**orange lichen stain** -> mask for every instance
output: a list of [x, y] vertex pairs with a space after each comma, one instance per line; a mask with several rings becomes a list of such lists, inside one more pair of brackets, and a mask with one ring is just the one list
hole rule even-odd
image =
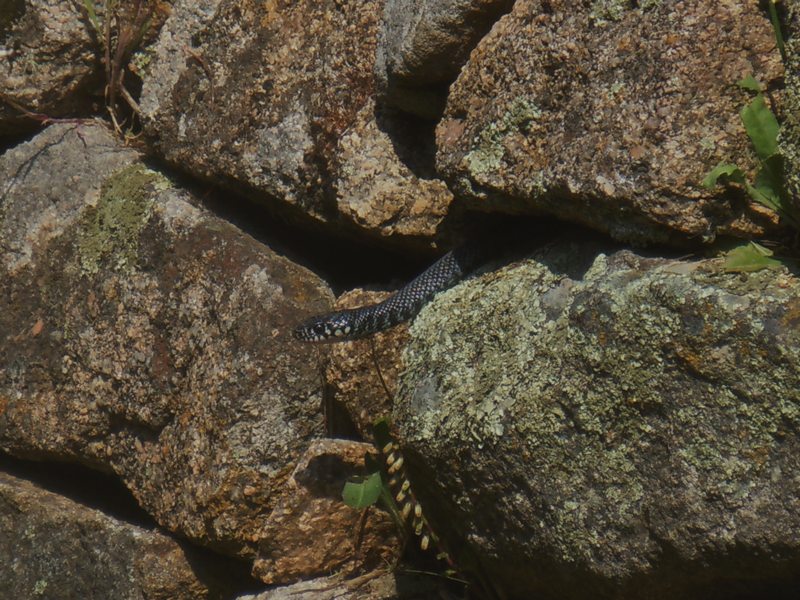
[[39, 335], [42, 331], [44, 326], [44, 322], [41, 318], [36, 321], [36, 322], [31, 329], [31, 336], [35, 337]]
[[639, 160], [643, 158], [647, 153], [645, 147], [638, 145], [631, 148], [629, 152], [631, 159], [635, 160]]
[[691, 371], [697, 374], [703, 374], [705, 363], [702, 356], [683, 347], [677, 347], [674, 352], [676, 357], [682, 361]]
[[788, 303], [786, 311], [781, 321], [788, 329], [797, 329], [800, 325], [800, 299], [795, 298]]

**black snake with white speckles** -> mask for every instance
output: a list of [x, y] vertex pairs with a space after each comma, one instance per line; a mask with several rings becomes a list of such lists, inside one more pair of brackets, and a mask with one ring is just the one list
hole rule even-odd
[[390, 328], [414, 317], [435, 294], [451, 287], [470, 273], [481, 263], [485, 255], [484, 244], [472, 244], [459, 247], [446, 254], [425, 271], [384, 301], [376, 304], [353, 309], [339, 311], [314, 317], [302, 323], [294, 329], [293, 334], [296, 339], [306, 342], [347, 341], [362, 338]]

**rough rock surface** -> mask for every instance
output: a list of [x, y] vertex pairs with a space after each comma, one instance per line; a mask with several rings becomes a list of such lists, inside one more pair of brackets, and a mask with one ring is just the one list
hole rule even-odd
[[163, 526], [227, 553], [252, 555], [262, 529], [307, 445], [324, 434], [319, 373], [315, 358], [291, 338], [289, 322], [331, 307], [331, 292], [315, 276], [195, 205], [189, 195], [173, 189], [164, 177], [143, 167], [135, 152], [121, 147], [103, 127], [55, 126], [0, 157], [0, 239], [4, 240], [0, 262], [0, 448], [15, 455], [76, 461], [118, 474], [146, 510]]
[[787, 175], [786, 181], [788, 190], [787, 199], [788, 203], [792, 205], [795, 214], [800, 215], [800, 34], [800, 3], [794, 1], [788, 3], [790, 31], [793, 34], [786, 43], [787, 61], [786, 76], [785, 109], [781, 115], [782, 119], [779, 141], [779, 152], [784, 156]]
[[[103, 104], [106, 79], [103, 57], [103, 44], [82, 2], [65, 2], [57, 0], [6, 0], [0, 6], [0, 136], [34, 130], [48, 119], [61, 117], [74, 118], [105, 112]], [[122, 58], [117, 52], [117, 43], [126, 36], [122, 31], [134, 21], [135, 1], [113, 2], [113, 11], [107, 11], [103, 2], [93, 2], [98, 27], [105, 28], [107, 17], [112, 40], [111, 59]], [[137, 43], [131, 46], [130, 50], [140, 50], [152, 40], [168, 12], [168, 1], [159, 0], [143, 4], [143, 9], [154, 8], [147, 25]], [[135, 95], [137, 87], [130, 69], [122, 65], [122, 86]]]
[[407, 576], [400, 576], [376, 571], [351, 580], [343, 580], [337, 576], [325, 577], [305, 581], [263, 592], [259, 594], [240, 596], [235, 600], [396, 600], [401, 598], [405, 600], [437, 600], [442, 597], [436, 590], [430, 579], [420, 581]]
[[563, 244], [539, 251], [533, 259], [465, 283], [436, 297], [413, 323], [394, 416], [413, 483], [428, 515], [467, 543], [489, 578], [515, 597], [594, 598], [728, 598], [740, 592], [761, 591], [764, 580], [800, 584], [800, 281], [784, 270], [741, 274], [723, 273], [720, 259], [691, 262], [642, 257], [626, 251], [600, 256], [588, 244]]
[[469, 53], [500, 16], [511, 8], [514, 0], [386, 0], [380, 41], [376, 58], [376, 73], [379, 95], [390, 105], [426, 118], [439, 118], [443, 110], [448, 88], [468, 58]]
[[339, 440], [320, 440], [311, 445], [286, 484], [286, 490], [260, 534], [259, 558], [254, 563], [253, 573], [266, 583], [283, 583], [312, 578], [320, 572], [320, 565], [325, 565], [327, 572], [336, 570], [341, 574], [354, 573], [377, 568], [396, 562], [402, 545], [397, 535], [395, 524], [386, 512], [372, 508], [366, 512], [348, 507], [342, 500], [342, 489], [349, 479], [364, 472], [364, 455], [375, 451], [370, 444]]
[[763, 211], [721, 190], [702, 190], [699, 184], [709, 170], [724, 159], [752, 170], [755, 160], [738, 114], [749, 95], [734, 84], [749, 73], [769, 85], [783, 74], [769, 20], [757, 1], [712, 3], [696, 0], [639, 3], [635, 9], [622, 2], [583, 2], [518, 0], [473, 52], [460, 77], [451, 88], [445, 115], [437, 128], [437, 168], [456, 193], [470, 199], [473, 205], [513, 212], [546, 212], [605, 231], [622, 240], [684, 243], [710, 240], [719, 234], [756, 235], [772, 224]]
[[452, 198], [445, 186], [417, 164], [416, 156], [402, 148], [405, 136], [413, 139], [413, 131], [390, 136], [373, 108], [374, 80], [373, 69], [381, 0], [273, 2], [253, 4], [236, 0], [203, 3], [200, 11], [194, 2], [178, 2], [159, 39], [145, 81], [141, 105], [150, 142], [168, 161], [191, 173], [241, 188], [289, 216], [310, 218], [317, 223], [338, 223], [343, 230], [416, 243], [435, 234]]
[[190, 551], [186, 552], [178, 542], [162, 533], [120, 521], [103, 513], [43, 489], [28, 481], [0, 472], [0, 597], [56, 599], [71, 598], [102, 598], [154, 600], [191, 600], [229, 596], [232, 590], [208, 582], [208, 573], [216, 571], [207, 558], [200, 558]]

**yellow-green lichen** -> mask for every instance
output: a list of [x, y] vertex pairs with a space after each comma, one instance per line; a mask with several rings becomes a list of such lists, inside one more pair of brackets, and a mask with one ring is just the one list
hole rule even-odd
[[[622, 576], [635, 566], [620, 557], [636, 546], [645, 556], [659, 545], [646, 535], [629, 535], [642, 524], [643, 506], [657, 504], [654, 498], [675, 486], [690, 486], [688, 521], [702, 529], [711, 507], [695, 508], [692, 494], [718, 495], [730, 506], [746, 505], [749, 491], [777, 466], [782, 437], [800, 427], [800, 392], [797, 388], [800, 355], [794, 318], [799, 286], [797, 278], [769, 279], [758, 273], [748, 274], [746, 285], [738, 275], [714, 272], [710, 262], [628, 265], [599, 255], [578, 280], [566, 280], [557, 262], [586, 264], [570, 252], [544, 249], [539, 260], [530, 260], [468, 282], [441, 294], [421, 312], [411, 328], [412, 340], [404, 355], [406, 370], [400, 385], [395, 417], [407, 443], [446, 463], [451, 471], [485, 469], [475, 476], [490, 480], [495, 472], [536, 489], [546, 482], [551, 509], [544, 517], [553, 540], [551, 550], [566, 560], [605, 561]], [[538, 507], [523, 500], [517, 510], [539, 516]], [[442, 477], [451, 493], [470, 495]], [[662, 471], [673, 479], [658, 479]]]
[[104, 264], [115, 270], [126, 271], [132, 269], [136, 263], [138, 255], [139, 235], [150, 218], [153, 192], [168, 186], [166, 178], [140, 164], [134, 164], [114, 174], [103, 183], [97, 205], [88, 209], [84, 214], [77, 237], [78, 255], [82, 272], [86, 274], [96, 274]]
[[541, 110], [526, 98], [517, 98], [512, 104], [500, 120], [493, 121], [480, 132], [477, 148], [468, 153], [465, 158], [466, 164], [471, 174], [478, 177], [491, 173], [499, 168], [505, 152], [503, 144], [504, 139], [513, 132], [523, 130], [527, 124], [541, 116]]
[[[592, 5], [589, 15], [593, 22], [597, 25], [604, 25], [610, 22], [621, 21], [626, 11], [635, 10], [629, 0], [595, 0]], [[661, 0], [642, 0], [637, 3], [637, 8], [642, 11], [646, 11], [660, 4]]]
[[39, 596], [43, 595], [48, 586], [48, 581], [44, 579], [40, 579], [35, 582], [33, 590], [33, 594]]

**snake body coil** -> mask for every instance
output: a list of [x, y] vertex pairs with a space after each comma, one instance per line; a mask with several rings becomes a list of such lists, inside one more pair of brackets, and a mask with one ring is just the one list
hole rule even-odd
[[459, 247], [446, 254], [425, 271], [384, 301], [373, 305], [335, 312], [311, 318], [295, 328], [293, 334], [296, 339], [307, 342], [346, 341], [362, 338], [387, 329], [413, 318], [435, 294], [451, 287], [466, 276], [479, 264], [484, 253], [479, 245]]

